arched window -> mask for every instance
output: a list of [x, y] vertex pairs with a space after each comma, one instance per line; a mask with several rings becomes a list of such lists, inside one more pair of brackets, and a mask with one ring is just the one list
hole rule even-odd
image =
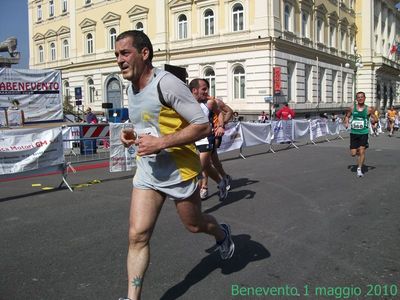
[[318, 18], [317, 21], [317, 42], [322, 43], [324, 42], [324, 32], [323, 27], [324, 25], [322, 20]]
[[287, 69], [287, 101], [295, 100], [294, 99], [294, 95], [296, 81], [295, 83], [295, 63], [293, 62], [288, 62]]
[[43, 6], [39, 5], [37, 7], [37, 21], [41, 21], [42, 19], [42, 7]]
[[68, 8], [68, 0], [62, 0], [62, 11], [63, 13], [67, 12]]
[[207, 9], [204, 13], [204, 26], [205, 26], [204, 30], [205, 30], [204, 32], [206, 36], [215, 34], [214, 33], [214, 14], [212, 10], [211, 9]]
[[122, 84], [117, 77], [111, 77], [107, 83], [106, 84], [106, 99], [107, 103], [111, 103], [114, 109], [123, 107], [122, 106], [122, 101], [121, 103], [122, 97]]
[[38, 52], [39, 56], [38, 54], [39, 59], [39, 63], [43, 63], [44, 61], [44, 50], [42, 45], [41, 44], [38, 48]]
[[309, 17], [308, 13], [303, 11], [302, 14], [302, 37], [309, 37], [308, 28], [308, 21]]
[[111, 28], [109, 31], [109, 34], [110, 50], [114, 50], [115, 48], [116, 40], [116, 36], [117, 36], [115, 28]]
[[49, 3], [49, 17], [53, 17], [54, 15], [54, 0], [50, 0]]
[[284, 30], [287, 31], [292, 31], [292, 19], [291, 21], [292, 15], [292, 6], [288, 4], [285, 4], [284, 15]]
[[234, 5], [232, 11], [233, 29], [234, 32], [244, 30], [244, 13], [243, 6], [240, 4], [238, 3]]
[[305, 68], [305, 79], [304, 88], [305, 102], [308, 101], [310, 101], [312, 98], [312, 68], [310, 65], [306, 65]]
[[209, 83], [210, 84], [209, 93], [212, 96], [216, 96], [215, 78], [215, 73], [213, 69], [211, 68], [207, 68], [204, 73], [204, 79], [206, 79]]
[[347, 47], [346, 48], [347, 44], [347, 34], [345, 30], [342, 30], [341, 33], [341, 49], [342, 51], [346, 51]]
[[178, 39], [186, 39], [187, 37], [187, 28], [188, 24], [186, 15], [182, 14], [178, 17]]
[[86, 35], [86, 53], [88, 54], [92, 54], [94, 50], [93, 47], [93, 35], [90, 33]]
[[56, 50], [55, 43], [51, 43], [50, 46], [50, 55], [51, 61], [55, 61], [56, 59]]
[[330, 25], [329, 30], [329, 46], [332, 47], [336, 47], [336, 26], [334, 25]]
[[144, 26], [142, 22], [137, 22], [135, 26], [135, 29], [140, 31], [144, 31]]
[[70, 90], [69, 88], [70, 86], [68, 81], [64, 81], [63, 88], [63, 90], [64, 98], [65, 96], [68, 100], [70, 96]]
[[324, 99], [326, 99], [326, 92], [325, 81], [326, 83], [325, 76], [325, 69], [321, 67], [318, 67], [318, 86], [317, 90], [318, 94], [317, 101], [318, 105]]
[[244, 99], [245, 97], [245, 74], [244, 69], [242, 66], [238, 66], [234, 68], [233, 75], [234, 98], [235, 99]]
[[63, 58], [65, 59], [69, 58], [69, 44], [68, 40], [64, 40], [63, 43]]
[[95, 89], [93, 80], [90, 77], [87, 81], [87, 85], [88, 97], [89, 103], [93, 103], [95, 99]]

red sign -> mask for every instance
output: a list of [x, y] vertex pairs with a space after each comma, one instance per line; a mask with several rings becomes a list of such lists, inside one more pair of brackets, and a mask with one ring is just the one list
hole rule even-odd
[[281, 93], [281, 68], [279, 67], [274, 67], [273, 70], [273, 78], [274, 94], [276, 95], [280, 95]]

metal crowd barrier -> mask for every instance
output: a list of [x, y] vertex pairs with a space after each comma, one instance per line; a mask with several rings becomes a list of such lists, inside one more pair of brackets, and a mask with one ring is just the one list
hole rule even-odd
[[66, 163], [72, 163], [92, 161], [103, 160], [109, 159], [109, 149], [110, 145], [109, 134], [109, 125], [100, 123], [101, 124], [74, 124], [68, 125], [63, 128], [63, 142], [64, 154]]

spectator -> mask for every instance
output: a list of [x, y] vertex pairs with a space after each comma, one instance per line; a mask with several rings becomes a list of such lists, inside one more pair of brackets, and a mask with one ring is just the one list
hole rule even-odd
[[86, 111], [86, 122], [89, 124], [97, 124], [98, 122], [98, 120], [96, 116], [92, 111], [90, 107], [88, 107]]
[[236, 111], [234, 112], [233, 113], [233, 122], [238, 122], [239, 120], [239, 115], [237, 111]]
[[266, 121], [267, 119], [268, 121], [268, 115], [266, 115], [265, 111], [262, 111], [261, 115], [258, 117], [258, 122], [261, 123], [265, 123]]
[[295, 116], [295, 111], [290, 108], [289, 107], [288, 103], [284, 103], [284, 106], [276, 112], [276, 118], [280, 120], [290, 120], [294, 118]]
[[8, 115], [8, 119], [9, 125], [16, 126], [20, 126], [24, 125], [25, 121], [24, 111], [20, 108], [20, 103], [18, 100], [14, 99], [11, 103], [11, 107], [9, 109]]

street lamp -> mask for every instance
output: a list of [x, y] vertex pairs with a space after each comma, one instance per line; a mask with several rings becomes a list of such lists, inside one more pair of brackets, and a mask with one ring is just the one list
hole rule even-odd
[[[358, 69], [363, 67], [362, 58], [361, 54], [357, 53], [357, 48], [355, 45], [354, 50], [353, 60], [354, 68], [354, 98], [357, 92], [357, 73]], [[345, 65], [346, 68], [350, 68], [351, 64], [347, 63]]]

